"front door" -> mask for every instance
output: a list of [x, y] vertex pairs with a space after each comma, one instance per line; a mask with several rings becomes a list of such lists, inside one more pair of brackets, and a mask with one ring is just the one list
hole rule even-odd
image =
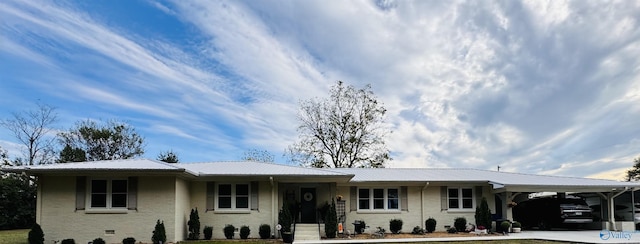
[[301, 217], [301, 223], [317, 223], [316, 216], [316, 188], [301, 188], [301, 203], [300, 207]]

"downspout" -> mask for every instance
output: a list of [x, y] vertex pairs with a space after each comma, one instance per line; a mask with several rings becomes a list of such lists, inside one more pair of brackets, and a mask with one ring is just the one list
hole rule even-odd
[[426, 228], [425, 224], [424, 213], [425, 215], [424, 204], [424, 192], [429, 185], [429, 182], [426, 182], [424, 186], [421, 191], [421, 224], [423, 229]]
[[274, 226], [277, 224], [275, 220], [275, 213], [277, 210], [277, 208], [275, 202], [276, 198], [274, 180], [272, 176], [270, 176], [269, 179], [271, 186], [271, 202], [272, 208], [271, 212], [272, 226]]
[[39, 223], [37, 224], [42, 225], [43, 202], [42, 195], [43, 197], [42, 190], [42, 182], [41, 177], [37, 177], [37, 181], [36, 210], [36, 223]]

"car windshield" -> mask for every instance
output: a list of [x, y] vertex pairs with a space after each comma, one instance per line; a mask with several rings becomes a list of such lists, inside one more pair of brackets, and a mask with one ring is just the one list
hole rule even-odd
[[564, 208], [574, 207], [581, 206], [587, 206], [587, 204], [583, 201], [585, 200], [577, 199], [565, 199], [561, 202], [560, 206]]

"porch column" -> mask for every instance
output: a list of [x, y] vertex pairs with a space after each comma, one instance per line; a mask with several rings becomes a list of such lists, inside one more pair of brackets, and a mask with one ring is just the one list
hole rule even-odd
[[500, 194], [502, 209], [502, 217], [503, 219], [507, 219], [513, 221], [513, 214], [512, 207], [509, 207], [509, 203], [513, 201], [513, 198], [519, 194], [520, 193], [515, 193], [506, 191], [508, 192], [506, 192]]

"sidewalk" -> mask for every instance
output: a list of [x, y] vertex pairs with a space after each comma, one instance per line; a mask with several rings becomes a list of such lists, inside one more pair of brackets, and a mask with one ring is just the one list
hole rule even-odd
[[585, 243], [640, 243], [640, 232], [623, 232], [586, 230], [576, 231], [564, 231], [524, 231], [520, 233], [512, 233], [507, 236], [488, 236], [466, 237], [425, 238], [386, 239], [341, 239], [306, 241], [294, 241], [294, 244], [324, 244], [347, 243], [400, 243], [423, 242], [461, 241], [471, 241], [475, 242], [479, 241], [502, 240], [516, 240], [531, 239], [555, 241], [559, 241]]

